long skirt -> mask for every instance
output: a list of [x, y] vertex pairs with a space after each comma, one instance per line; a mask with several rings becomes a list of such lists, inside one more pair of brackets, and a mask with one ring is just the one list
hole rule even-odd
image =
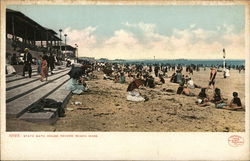
[[83, 86], [82, 84], [79, 84], [77, 80], [72, 78], [68, 81], [68, 83], [65, 88], [66, 90], [70, 91], [75, 94], [81, 94], [83, 92], [88, 90], [88, 88]]

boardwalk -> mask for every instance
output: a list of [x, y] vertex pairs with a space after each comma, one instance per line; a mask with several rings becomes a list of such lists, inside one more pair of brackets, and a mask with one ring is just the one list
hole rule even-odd
[[40, 121], [51, 122], [51, 120], [55, 121], [58, 116], [56, 111], [50, 110], [52, 111], [33, 113], [29, 113], [28, 110], [29, 108], [43, 98], [49, 98], [61, 102], [62, 102], [64, 106], [70, 95], [69, 91], [64, 90], [66, 83], [69, 79], [68, 72], [69, 72], [69, 68], [62, 67], [58, 66], [54, 71], [54, 75], [49, 75], [48, 81], [42, 82], [39, 80], [40, 76], [34, 70], [33, 73], [32, 78], [29, 78], [18, 75], [10, 75], [6, 76], [6, 118], [16, 118], [30, 121], [35, 122]]

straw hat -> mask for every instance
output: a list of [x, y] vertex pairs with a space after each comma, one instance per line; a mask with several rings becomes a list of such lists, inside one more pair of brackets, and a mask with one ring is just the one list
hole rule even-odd
[[24, 52], [28, 52], [29, 50], [30, 49], [26, 48], [25, 47]]

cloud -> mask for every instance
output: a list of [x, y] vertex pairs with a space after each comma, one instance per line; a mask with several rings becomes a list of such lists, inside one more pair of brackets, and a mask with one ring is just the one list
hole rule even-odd
[[[127, 59], [152, 59], [154, 56], [158, 59], [176, 59], [180, 58], [199, 59], [222, 59], [222, 49], [225, 48], [227, 53], [227, 58], [236, 59], [245, 59], [244, 50], [245, 46], [244, 39], [244, 31], [238, 33], [234, 32], [234, 27], [230, 25], [217, 26], [217, 30], [206, 30], [201, 28], [197, 28], [195, 24], [191, 24], [189, 28], [183, 29], [173, 29], [171, 36], [160, 34], [156, 32], [157, 26], [154, 24], [140, 22], [136, 24], [126, 22], [122, 24], [128, 28], [124, 29], [119, 29], [114, 31], [112, 35], [101, 41], [99, 37], [95, 32], [98, 28], [89, 26], [89, 27], [79, 30], [69, 28], [65, 29], [65, 33], [67, 30], [69, 42], [73, 44], [77, 43], [79, 47], [79, 56], [89, 56], [99, 58], [105, 58], [114, 59], [118, 58]], [[138, 29], [136, 30], [130, 30], [130, 28]], [[224, 32], [219, 32], [218, 28], [223, 31]], [[137, 34], [140, 31], [142, 35]]]
[[120, 29], [122, 30], [118, 30], [114, 32], [114, 36], [113, 36], [105, 41], [104, 44], [105, 45], [112, 46], [117, 45], [121, 46], [123, 45], [127, 47], [133, 46], [133, 45], [138, 43], [138, 41], [133, 34], [133, 33], [127, 31]]
[[150, 32], [154, 32], [154, 31], [156, 27], [156, 25], [154, 24], [141, 22], [134, 24], [126, 22], [125, 23], [121, 23], [127, 27], [136, 28], [137, 28], [141, 30], [146, 33]]
[[194, 28], [196, 25], [197, 24], [193, 24], [189, 25], [190, 28]]
[[96, 31], [96, 28], [98, 27], [94, 27], [90, 26], [81, 30], [79, 30], [73, 29], [69, 27], [63, 30], [65, 34], [66, 32], [68, 36], [67, 35], [68, 44], [78, 44], [78, 46], [80, 46], [84, 48], [90, 48], [95, 46], [97, 41], [96, 36], [92, 34]]

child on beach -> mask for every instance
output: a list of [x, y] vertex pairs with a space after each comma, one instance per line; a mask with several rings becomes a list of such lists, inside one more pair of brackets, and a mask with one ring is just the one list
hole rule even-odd
[[200, 106], [203, 107], [209, 105], [209, 101], [208, 103], [209, 100], [208, 95], [206, 93], [206, 88], [201, 88], [201, 89], [200, 93], [199, 93], [197, 98], [199, 99], [195, 102]]
[[228, 105], [225, 103], [220, 90], [219, 88], [215, 88], [214, 93], [213, 99], [211, 100], [214, 104], [215, 102], [215, 107], [218, 108], [225, 108], [223, 107]]
[[233, 98], [229, 104], [230, 105], [223, 108], [225, 109], [229, 109], [233, 110], [238, 109], [242, 109], [242, 106], [240, 98], [238, 97], [238, 93], [237, 92], [233, 92]]

